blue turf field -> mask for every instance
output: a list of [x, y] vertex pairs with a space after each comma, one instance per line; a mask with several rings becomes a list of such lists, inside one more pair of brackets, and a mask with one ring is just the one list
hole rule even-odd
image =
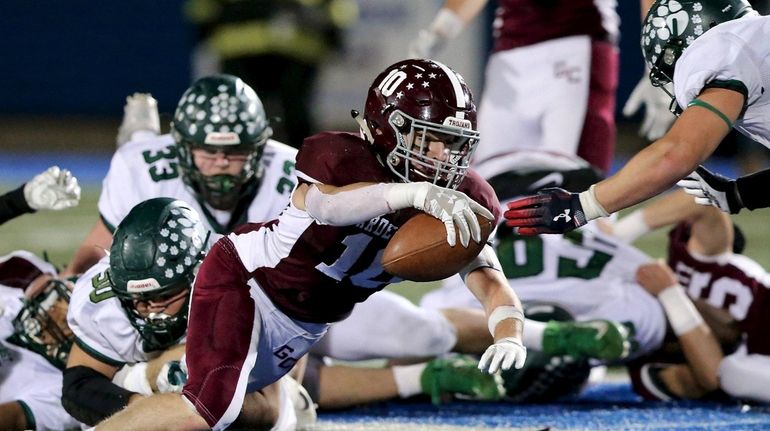
[[429, 403], [391, 402], [334, 413], [320, 413], [317, 429], [322, 430], [397, 429], [401, 431], [414, 430], [468, 429], [539, 430], [723, 430], [770, 430], [770, 407], [751, 407], [740, 404], [721, 404], [701, 402], [679, 402], [666, 404], [640, 401], [633, 393], [628, 383], [603, 383], [590, 386], [578, 399], [556, 404], [530, 405], [519, 405], [496, 403], [457, 402], [435, 408]]

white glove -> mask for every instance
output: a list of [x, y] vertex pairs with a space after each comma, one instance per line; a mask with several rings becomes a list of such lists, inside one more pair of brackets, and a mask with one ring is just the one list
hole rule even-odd
[[471, 238], [478, 243], [481, 239], [481, 230], [475, 212], [490, 220], [495, 218], [490, 211], [471, 199], [462, 192], [437, 186], [426, 182], [421, 183], [409, 183], [417, 188], [415, 191], [412, 206], [427, 213], [443, 222], [447, 232], [447, 241], [453, 248], [456, 244], [456, 227], [459, 228], [460, 241], [463, 247], [467, 247]]
[[521, 369], [525, 363], [526, 357], [526, 349], [518, 338], [514, 337], [507, 337], [497, 341], [488, 348], [482, 356], [479, 362], [478, 369], [489, 374], [495, 373], [498, 369], [503, 370], [508, 370], [512, 365], [517, 369]]
[[183, 388], [187, 381], [187, 370], [186, 363], [183, 359], [179, 361], [175, 360], [169, 361], [164, 364], [160, 370], [156, 379], [156, 384], [159, 393], [181, 393]]
[[440, 47], [444, 45], [445, 39], [428, 30], [421, 30], [416, 38], [409, 43], [408, 50], [408, 58], [431, 58], [438, 52]]
[[[647, 73], [642, 78], [636, 86], [627, 101], [623, 109], [623, 115], [629, 117], [635, 114], [644, 104], [645, 112], [642, 124], [639, 131], [640, 136], [646, 137], [649, 141], [654, 141], [662, 137], [668, 130], [677, 117], [668, 110], [672, 99], [662, 89], [654, 87], [650, 81]], [[666, 84], [670, 90], [671, 84]]]
[[81, 191], [76, 178], [67, 169], [61, 169], [57, 166], [52, 166], [42, 173], [38, 175], [24, 185], [24, 193], [25, 199], [30, 207], [35, 210], [60, 210], [76, 206], [79, 202]]
[[701, 205], [711, 205], [725, 212], [736, 214], [744, 207], [741, 197], [738, 191], [736, 181], [711, 171], [700, 165], [695, 171], [677, 183], [679, 187], [683, 188], [686, 193], [694, 196], [695, 202]]
[[418, 34], [417, 38], [410, 42], [408, 49], [408, 58], [432, 58], [443, 46], [447, 40], [455, 38], [462, 31], [464, 24], [461, 18], [453, 11], [447, 8], [441, 8], [427, 30], [421, 30]]

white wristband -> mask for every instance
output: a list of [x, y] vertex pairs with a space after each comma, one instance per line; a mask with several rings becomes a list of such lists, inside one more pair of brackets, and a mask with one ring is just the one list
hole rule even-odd
[[127, 365], [121, 368], [115, 375], [112, 380], [113, 383], [129, 391], [145, 395], [152, 395], [153, 392], [146, 375], [147, 366], [147, 362], [140, 362], [133, 365]]
[[454, 38], [462, 31], [464, 24], [460, 17], [453, 11], [447, 8], [440, 9], [430, 26], [430, 31], [439, 36], [448, 39]]
[[622, 218], [613, 224], [613, 235], [627, 243], [631, 243], [639, 237], [649, 232], [651, 229], [644, 220], [643, 214], [643, 210], [636, 210], [629, 215]]
[[587, 221], [602, 217], [608, 216], [609, 214], [598, 201], [595, 192], [596, 183], [587, 190], [579, 194], [580, 203], [582, 207]]
[[678, 284], [665, 289], [658, 294], [658, 299], [665, 311], [674, 333], [678, 336], [685, 334], [705, 322], [686, 293], [682, 286]]
[[508, 319], [513, 319], [518, 320], [523, 323], [524, 321], [524, 315], [522, 311], [513, 306], [497, 306], [490, 314], [488, 320], [488, 327], [490, 334], [494, 337], [496, 328], [500, 321]]

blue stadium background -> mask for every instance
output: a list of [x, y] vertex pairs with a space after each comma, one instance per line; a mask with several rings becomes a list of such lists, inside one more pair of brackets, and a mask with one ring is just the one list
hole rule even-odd
[[[0, 78], [0, 114], [52, 114], [121, 115], [121, 104], [116, 102], [138, 89], [152, 92], [161, 102], [161, 111], [168, 111], [187, 86], [190, 76], [189, 55], [194, 42], [193, 28], [182, 19], [182, 0], [89, 1], [85, 0], [57, 1], [4, 0], [0, 21], [0, 51], [3, 57]], [[638, 47], [639, 11], [637, 2], [620, 0], [618, 8], [622, 20], [621, 63], [621, 75], [618, 102], [620, 108], [642, 72], [642, 62]], [[438, 8], [441, 1], [432, 0]]]

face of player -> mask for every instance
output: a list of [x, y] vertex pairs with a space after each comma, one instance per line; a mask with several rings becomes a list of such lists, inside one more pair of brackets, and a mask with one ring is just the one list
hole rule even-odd
[[181, 291], [149, 300], [134, 300], [134, 307], [141, 317], [150, 319], [165, 316], [173, 317], [183, 309], [188, 295], [190, 291], [188, 287]]
[[251, 150], [245, 152], [241, 151], [230, 151], [226, 152], [222, 150], [213, 151], [210, 149], [198, 148], [194, 148], [192, 152], [194, 163], [201, 174], [207, 177], [218, 175], [225, 175], [238, 176], [243, 171], [244, 167], [248, 160]]
[[[72, 332], [68, 326], [66, 318], [67, 318], [68, 304], [66, 300], [60, 297], [47, 311], [50, 320], [47, 324], [53, 324], [58, 328], [58, 332], [68, 338], [72, 336]], [[55, 329], [46, 325], [44, 330], [41, 333], [41, 340], [43, 344], [50, 345], [55, 345], [60, 341], [58, 336], [54, 335]]]
[[[452, 153], [457, 146], [457, 137], [433, 131], [425, 131], [421, 130], [415, 132], [411, 150], [416, 156], [415, 162], [412, 167], [414, 173], [425, 178], [428, 181], [433, 181], [439, 170], [446, 169], [446, 164], [451, 161]], [[444, 180], [445, 174], [440, 172], [438, 175]]]

